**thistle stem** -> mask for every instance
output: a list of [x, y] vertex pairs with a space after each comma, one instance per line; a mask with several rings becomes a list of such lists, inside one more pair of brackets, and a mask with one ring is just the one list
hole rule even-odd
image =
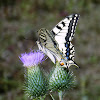
[[55, 100], [53, 96], [51, 96], [53, 95], [49, 93], [52, 99], [53, 100]]
[[59, 100], [63, 100], [63, 92], [61, 91], [58, 92], [59, 98]]

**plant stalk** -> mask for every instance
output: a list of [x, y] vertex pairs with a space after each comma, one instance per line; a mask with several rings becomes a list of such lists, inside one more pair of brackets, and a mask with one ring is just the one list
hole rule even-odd
[[59, 100], [63, 100], [63, 92], [61, 91], [58, 92], [59, 98]]

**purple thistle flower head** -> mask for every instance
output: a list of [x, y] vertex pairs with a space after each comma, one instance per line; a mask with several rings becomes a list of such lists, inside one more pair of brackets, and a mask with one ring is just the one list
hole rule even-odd
[[35, 52], [37, 51], [28, 53], [23, 53], [22, 52], [21, 57], [19, 57], [23, 64], [23, 66], [30, 67], [35, 66], [33, 65], [37, 65], [43, 61], [44, 55], [42, 52], [39, 51]]

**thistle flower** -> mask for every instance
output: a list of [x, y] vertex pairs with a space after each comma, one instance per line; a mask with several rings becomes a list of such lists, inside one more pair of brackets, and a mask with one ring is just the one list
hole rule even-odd
[[57, 63], [55, 68], [51, 73], [49, 80], [49, 88], [51, 92], [54, 91], [60, 91], [67, 90], [72, 87], [74, 86], [75, 77], [74, 76], [72, 72], [68, 71], [68, 69], [63, 68], [58, 64]]
[[23, 66], [30, 67], [37, 65], [43, 61], [44, 55], [43, 53], [38, 51], [39, 52], [36, 52], [32, 53], [34, 52], [26, 53], [21, 54], [21, 57], [19, 57], [23, 64]]
[[40, 69], [39, 64], [40, 63], [43, 61], [44, 55], [44, 54], [38, 51], [37, 52], [33, 52], [21, 54], [21, 57], [19, 57], [22, 62], [23, 62], [23, 66], [25, 66], [27, 71], [27, 73], [25, 73], [25, 81], [26, 79], [24, 87], [25, 92], [28, 96], [29, 97], [32, 99], [34, 98], [38, 98], [46, 94], [47, 90], [47, 87], [48, 83], [46, 78], [42, 70]]

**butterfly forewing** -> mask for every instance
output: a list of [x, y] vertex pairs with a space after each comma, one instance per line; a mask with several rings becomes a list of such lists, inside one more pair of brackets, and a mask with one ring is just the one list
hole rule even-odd
[[[62, 36], [63, 37], [64, 36], [65, 37], [65, 41], [72, 41], [76, 27], [78, 19], [79, 19], [79, 15], [78, 14], [75, 14], [68, 16], [56, 25], [51, 31], [54, 36], [55, 34], [55, 39], [56, 37], [57, 36]], [[58, 40], [54, 39], [57, 41], [58, 42]], [[59, 44], [60, 43], [58, 43], [58, 44]]]
[[[68, 57], [67, 56], [71, 54], [72, 53], [68, 53], [66, 54], [66, 52], [69, 51], [70, 52], [70, 45], [72, 45], [71, 42], [74, 36], [74, 33], [76, 28], [77, 22], [79, 18], [79, 15], [78, 14], [75, 14], [68, 16], [56, 25], [51, 31], [52, 34], [56, 36], [54, 37], [56, 41], [58, 44], [58, 46], [61, 51], [64, 55], [66, 55], [66, 56], [68, 60], [70, 58]], [[74, 49], [74, 46], [73, 47]]]

